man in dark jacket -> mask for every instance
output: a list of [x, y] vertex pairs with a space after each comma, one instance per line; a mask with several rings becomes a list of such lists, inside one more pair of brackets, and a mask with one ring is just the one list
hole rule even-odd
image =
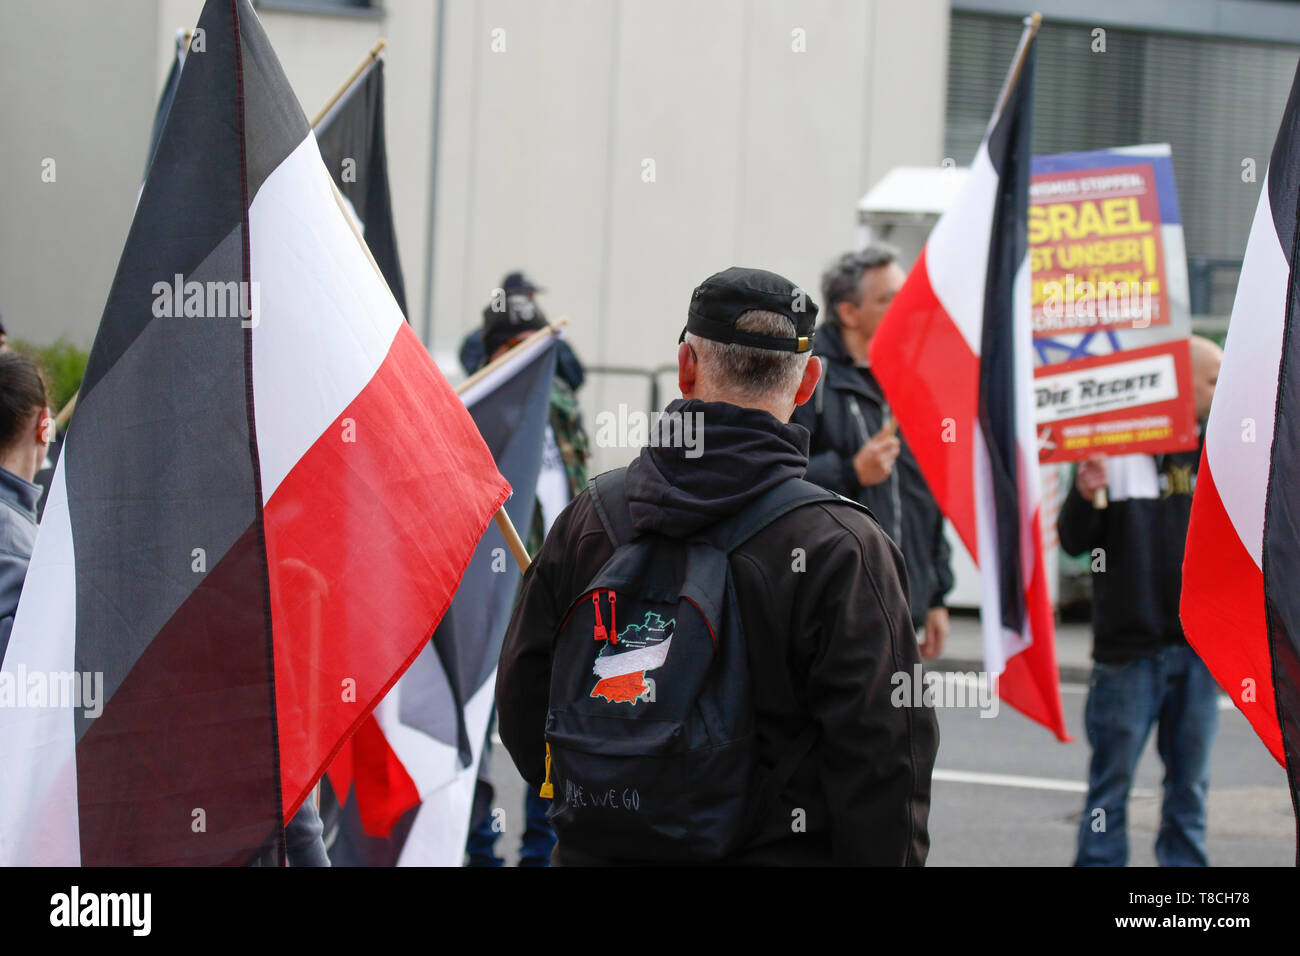
[[797, 409], [792, 420], [811, 432], [808, 480], [868, 506], [905, 556], [914, 629], [924, 628], [923, 658], [933, 659], [941, 655], [950, 625], [944, 599], [954, 583], [942, 514], [903, 436], [897, 433], [882, 390], [867, 364], [870, 342], [890, 303], [906, 277], [892, 248], [878, 244], [840, 257], [822, 277], [827, 319], [817, 331], [815, 351], [825, 367], [822, 380], [811, 401]]
[[[1157, 745], [1165, 770], [1161, 823], [1154, 850], [1161, 866], [1208, 866], [1205, 837], [1210, 752], [1217, 726], [1217, 686], [1209, 671], [1185, 640], [1179, 617], [1182, 563], [1200, 450], [1163, 455], [1098, 456], [1081, 462], [1057, 521], [1061, 545], [1069, 555], [1088, 554], [1092, 573], [1094, 662], [1085, 714], [1086, 733], [1092, 749], [1088, 792], [1078, 833], [1076, 865], [1125, 865], [1128, 859], [1126, 811], [1133, 776], [1153, 725], [1158, 727]], [[1193, 336], [1192, 350], [1196, 408], [1201, 424], [1207, 420], [1222, 353], [1213, 342]], [[1099, 489], [1108, 488], [1105, 508], [1093, 506]]]
[[[725, 863], [921, 865], [928, 851], [927, 817], [938, 730], [932, 708], [891, 705], [891, 687], [920, 661], [911, 629], [902, 556], [875, 521], [847, 503], [804, 504], [774, 521], [730, 554], [730, 569], [739, 604], [755, 703], [756, 745], [759, 764], [773, 768], [811, 721], [819, 734], [747, 844]], [[786, 279], [760, 270], [731, 269], [696, 288], [678, 357], [682, 399], [669, 404], [667, 413], [700, 414], [702, 442], [691, 447], [647, 446], [627, 469], [626, 488], [634, 529], [680, 539], [711, 528], [786, 479], [802, 477], [807, 467], [808, 432], [788, 421], [795, 407], [810, 397], [821, 369], [808, 350], [816, 307]], [[546, 726], [553, 640], [566, 610], [614, 551], [587, 492], [583, 493], [560, 515], [526, 576], [503, 647], [497, 686], [501, 738], [528, 784], [538, 789], [546, 778]], [[552, 860], [559, 864], [634, 863], [613, 844], [600, 860], [567, 848], [562, 835]]]

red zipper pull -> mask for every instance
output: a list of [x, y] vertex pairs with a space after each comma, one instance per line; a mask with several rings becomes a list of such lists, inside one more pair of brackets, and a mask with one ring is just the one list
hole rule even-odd
[[608, 640], [608, 634], [604, 626], [599, 605], [599, 590], [592, 594], [592, 599], [595, 610], [594, 641]]
[[610, 605], [610, 614], [611, 618], [610, 627], [610, 642], [617, 645], [617, 630], [615, 614], [615, 608], [616, 596], [614, 591], [610, 590], [608, 593]]

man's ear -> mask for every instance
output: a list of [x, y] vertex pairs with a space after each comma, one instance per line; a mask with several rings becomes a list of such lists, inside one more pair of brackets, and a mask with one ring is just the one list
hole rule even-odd
[[696, 383], [696, 377], [698, 369], [698, 363], [695, 355], [690, 345], [683, 341], [679, 346], [678, 358], [679, 366], [679, 387], [683, 400], [692, 398]]
[[823, 371], [821, 360], [818, 356], [811, 356], [808, 361], [799, 387], [796, 393], [795, 400], [795, 406], [803, 405], [811, 398], [820, 379]]
[[35, 443], [44, 447], [49, 445], [55, 434], [54, 418], [48, 406], [44, 406], [35, 416]]
[[840, 324], [845, 327], [852, 328], [857, 328], [857, 306], [848, 301], [839, 301], [835, 307], [835, 312]]

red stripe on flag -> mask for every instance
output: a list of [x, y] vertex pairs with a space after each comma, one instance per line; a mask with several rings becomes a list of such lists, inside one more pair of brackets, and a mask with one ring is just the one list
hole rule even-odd
[[484, 529], [510, 492], [467, 411], [408, 326], [402, 325], [375, 376], [295, 465], [266, 504], [265, 521], [275, 647], [276, 699], [285, 818], [293, 813], [338, 750], [420, 652], [446, 610]]
[[[1263, 575], [1240, 538], [1223, 505], [1207, 457], [1203, 451], [1194, 497], [1184, 558], [1180, 614], [1186, 637], [1226, 693], [1245, 715], [1277, 761], [1286, 765], [1273, 688], [1272, 665], [1268, 642]], [[1248, 690], [1253, 691], [1254, 701], [1242, 700]]]
[[931, 287], [924, 249], [873, 336], [870, 348], [872, 370], [883, 389], [935, 499], [972, 555], [978, 555], [974, 492], [974, 441], [976, 436], [979, 377], [979, 360]]
[[1031, 646], [1007, 659], [1005, 671], [999, 679], [999, 695], [1021, 713], [1051, 729], [1062, 743], [1073, 741], [1066, 729], [1054, 641], [1054, 617], [1045, 573], [1039, 508], [1035, 510], [1031, 525], [1032, 541], [1039, 543], [1034, 549], [1034, 565], [1025, 595], [1028, 620], [1033, 640]]
[[420, 803], [418, 789], [406, 769], [390, 746], [377, 720], [370, 713], [355, 733], [353, 753], [353, 782], [356, 792], [357, 803], [364, 832], [370, 836], [388, 838], [394, 826], [405, 813]]

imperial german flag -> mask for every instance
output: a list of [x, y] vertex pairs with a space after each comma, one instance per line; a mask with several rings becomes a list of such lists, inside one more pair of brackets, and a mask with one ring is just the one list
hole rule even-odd
[[999, 696], [1067, 741], [1054, 646], [1054, 621], [1047, 587], [1041, 530], [1038, 460], [1032, 400], [1033, 373], [1028, 244], [1028, 201], [1035, 25], [1027, 26], [996, 111], [973, 161], [969, 178], [952, 207], [942, 216], [871, 341], [871, 364], [931, 489], [981, 570], [981, 610], [986, 668], [998, 681]]
[[1267, 170], [1245, 252], [1203, 448], [1185, 550], [1180, 614], [1187, 639], [1287, 773], [1294, 806], [1300, 799], [1300, 527], [1300, 485], [1295, 476], [1300, 463], [1300, 319], [1297, 315], [1300, 275], [1297, 247], [1297, 223], [1300, 219], [1300, 72], [1298, 68]]
[[248, 0], [207, 0], [114, 279], [53, 485], [0, 676], [0, 687], [103, 684], [96, 708], [68, 695], [27, 695], [25, 705], [0, 708], [0, 864], [242, 864], [282, 845], [282, 830], [339, 748], [430, 639], [487, 524], [510, 491], [468, 414], [411, 330], [345, 217], [309, 127]]

